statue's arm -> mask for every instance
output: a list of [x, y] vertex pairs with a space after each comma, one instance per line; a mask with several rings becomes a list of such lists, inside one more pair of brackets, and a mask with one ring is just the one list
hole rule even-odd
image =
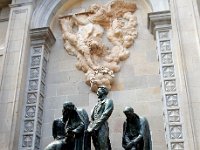
[[57, 127], [56, 129], [57, 122], [58, 121], [54, 120], [52, 126], [52, 134], [54, 139], [56, 139], [57, 135]]
[[109, 99], [109, 101], [108, 99], [105, 103], [105, 107], [104, 111], [101, 116], [99, 120], [98, 119], [94, 127], [95, 130], [98, 130], [104, 122], [106, 122], [112, 113], [114, 106], [113, 105], [113, 101]]
[[123, 127], [123, 133], [122, 142], [122, 146], [125, 150], [126, 149], [130, 147], [127, 145], [129, 145], [131, 141], [127, 135], [127, 122], [124, 122]]
[[105, 103], [105, 107], [104, 112], [103, 112], [101, 117], [100, 120], [102, 122], [103, 122], [107, 121], [110, 116], [111, 116], [114, 106], [113, 105], [113, 101], [109, 99], [109, 101], [108, 99]]
[[136, 138], [132, 141], [135, 143], [138, 143], [141, 139], [142, 141], [143, 135], [139, 134], [137, 137], [138, 138]]
[[78, 109], [78, 111], [77, 111], [79, 116], [84, 124], [84, 128], [88, 128], [87, 127], [89, 123], [89, 118], [87, 113], [86, 110], [81, 108], [82, 109]]
[[143, 136], [143, 138], [145, 146], [148, 150], [152, 150], [152, 145], [151, 136], [149, 124], [147, 119], [145, 118], [147, 117], [142, 117], [142, 121], [143, 119], [142, 123], [142, 127], [140, 132]]
[[131, 140], [127, 137], [125, 135], [126, 145], [125, 143], [123, 147], [126, 149], [129, 149], [133, 147], [135, 145], [142, 139], [142, 135], [138, 135], [138, 137], [132, 140]]
[[136, 143], [137, 143], [143, 139], [145, 137], [143, 137], [145, 134], [144, 135], [145, 131], [145, 125], [146, 121], [145, 123], [145, 118], [141, 117], [143, 118], [140, 118], [140, 128], [139, 135], [132, 141]]
[[151, 150], [152, 149], [151, 144], [151, 138], [149, 129], [149, 125], [147, 119], [145, 117], [141, 117], [140, 120], [140, 131], [138, 136], [129, 143], [132, 143], [133, 145], [136, 144], [143, 139], [145, 144], [148, 143], [148, 150]]
[[77, 134], [81, 133], [84, 129], [84, 123], [81, 121], [79, 125], [78, 124], [77, 128], [76, 128], [72, 131], [76, 134]]
[[91, 120], [94, 121], [94, 107], [91, 111]]

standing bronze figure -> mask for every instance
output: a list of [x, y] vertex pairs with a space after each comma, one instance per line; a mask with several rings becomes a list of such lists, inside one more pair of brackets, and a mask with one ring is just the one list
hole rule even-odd
[[77, 109], [73, 103], [71, 102], [65, 102], [63, 105], [63, 109], [62, 111], [63, 117], [62, 117], [58, 119], [54, 120], [52, 128], [53, 138], [54, 136], [54, 141], [48, 145], [45, 149], [46, 150], [81, 150], [85, 149], [84, 146], [84, 132], [87, 127], [89, 121], [88, 116], [85, 110], [81, 109]]
[[149, 125], [147, 119], [144, 117], [140, 117], [136, 114], [134, 112], [133, 108], [129, 107], [126, 107], [123, 111], [127, 118], [123, 125], [123, 130], [122, 145], [125, 150], [152, 150], [151, 136], [150, 133]]
[[111, 146], [109, 136], [109, 129], [107, 119], [111, 116], [113, 109], [113, 101], [107, 97], [108, 93], [108, 89], [105, 87], [99, 87], [97, 91], [98, 101], [98, 102], [94, 107], [92, 111], [91, 120], [91, 121], [88, 127], [87, 132], [89, 132], [89, 134], [91, 134], [93, 141], [93, 145], [94, 143], [95, 150], [111, 150]]

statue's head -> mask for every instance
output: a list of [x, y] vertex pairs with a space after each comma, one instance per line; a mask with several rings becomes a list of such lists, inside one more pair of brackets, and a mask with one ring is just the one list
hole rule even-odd
[[132, 107], [126, 106], [124, 110], [125, 111], [123, 111], [127, 118], [129, 118], [133, 116], [134, 116], [134, 109]]
[[65, 102], [63, 105], [63, 111], [62, 109], [63, 117], [64, 118], [66, 118], [70, 116], [71, 113], [72, 115], [73, 111], [77, 110], [76, 109], [75, 105], [71, 102], [67, 102], [69, 101]]
[[99, 99], [103, 98], [108, 95], [109, 90], [108, 89], [107, 87], [103, 86], [102, 87], [98, 87], [97, 94], [97, 95]]

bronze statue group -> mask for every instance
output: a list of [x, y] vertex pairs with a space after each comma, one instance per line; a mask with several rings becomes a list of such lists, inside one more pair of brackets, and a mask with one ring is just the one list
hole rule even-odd
[[[111, 145], [109, 137], [109, 129], [107, 120], [111, 116], [114, 106], [112, 100], [107, 97], [109, 90], [105, 87], [99, 87], [97, 91], [98, 103], [93, 107], [91, 118], [90, 122], [87, 112], [83, 109], [77, 109], [75, 105], [71, 102], [64, 102], [63, 107], [62, 113], [63, 117], [58, 119], [54, 120], [52, 130], [54, 141], [47, 146], [44, 150], [91, 150], [91, 137], [92, 139], [95, 150], [112, 150]], [[140, 117], [136, 114], [134, 112], [133, 108], [127, 106], [123, 111], [127, 118], [123, 125], [122, 146], [125, 150], [152, 150], [151, 136], [148, 122], [145, 117]]]

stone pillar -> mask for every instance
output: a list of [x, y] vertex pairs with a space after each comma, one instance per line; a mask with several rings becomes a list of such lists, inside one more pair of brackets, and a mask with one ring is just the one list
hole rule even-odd
[[0, 39], [0, 86], [1, 84], [2, 79], [3, 63], [4, 58], [5, 46], [5, 42], [6, 38], [5, 40], [8, 24], [8, 20], [10, 11], [9, 7], [5, 7], [7, 8], [1, 8], [0, 11], [0, 36], [1, 34]]
[[5, 47], [3, 51], [1, 60], [3, 65], [2, 68], [2, 75], [0, 87], [0, 123], [1, 121], [0, 130], [0, 149], [5, 150], [16, 150], [18, 146], [20, 124], [21, 118], [22, 108], [21, 110], [25, 89], [25, 83], [24, 78], [26, 78], [26, 68], [28, 52], [27, 49], [29, 42], [29, 37], [28, 35], [30, 19], [32, 14], [32, 4], [24, 2], [23, 4], [15, 5], [10, 5], [10, 14], [9, 19], [5, 41]]
[[158, 60], [160, 65], [160, 73], [162, 90], [163, 110], [164, 117], [165, 123], [165, 129], [167, 145], [169, 150], [178, 150], [176, 149], [182, 150], [187, 149], [185, 145], [185, 140], [183, 140], [187, 137], [184, 137], [183, 131], [186, 127], [187, 126], [183, 126], [183, 121], [184, 119], [181, 114], [182, 109], [180, 105], [180, 97], [178, 91], [177, 82], [176, 65], [175, 67], [174, 51], [172, 48], [171, 25], [171, 18], [170, 11], [164, 11], [160, 12], [156, 12], [150, 13], [148, 15], [148, 25], [149, 29], [156, 39], [157, 47]]
[[21, 142], [19, 148], [21, 150], [39, 150], [40, 146], [41, 134], [42, 121], [43, 111], [43, 106], [45, 94], [45, 80], [47, 68], [47, 64], [50, 50], [50, 47], [54, 44], [55, 40], [55, 38], [53, 34], [50, 29], [51, 28], [45, 27], [43, 28], [39, 28], [30, 30], [31, 42], [30, 57], [31, 55], [30, 61], [28, 77], [27, 84], [27, 91], [25, 101], [24, 119], [23, 120], [22, 129]]
[[199, 137], [200, 131], [200, 122], [199, 118], [200, 108], [200, 68], [199, 70], [200, 62], [200, 22], [200, 18], [196, 2], [196, 0], [188, 1], [190, 0], [170, 0], [170, 7], [172, 16], [173, 44], [177, 57], [179, 72], [180, 87], [182, 92], [182, 96], [180, 101], [185, 108], [183, 114], [184, 118], [184, 124], [187, 125], [185, 129], [186, 134], [187, 138], [184, 142], [188, 141], [188, 150], [200, 150], [200, 135]]

